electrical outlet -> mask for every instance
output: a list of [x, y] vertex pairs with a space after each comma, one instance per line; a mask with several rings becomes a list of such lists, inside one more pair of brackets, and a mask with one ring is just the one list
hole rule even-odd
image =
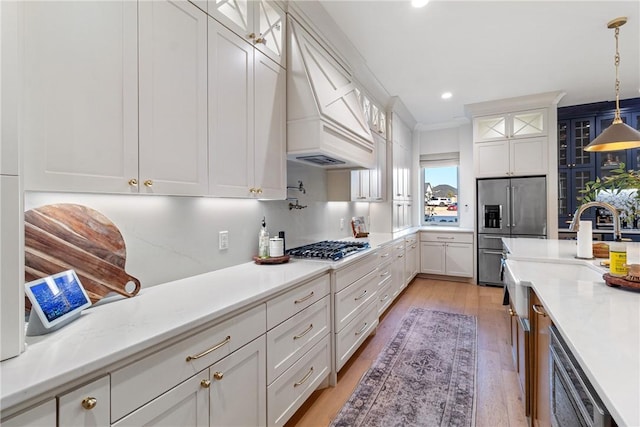
[[344, 218], [341, 218], [340, 221], [340, 230], [343, 230], [344, 228]]
[[220, 231], [219, 234], [219, 248], [220, 250], [224, 250], [228, 249], [229, 245], [229, 242], [228, 231]]

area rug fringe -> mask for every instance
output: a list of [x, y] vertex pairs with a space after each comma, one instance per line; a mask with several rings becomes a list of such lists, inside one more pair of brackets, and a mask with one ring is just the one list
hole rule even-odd
[[470, 427], [475, 425], [476, 399], [477, 386], [475, 378], [477, 370], [477, 319], [473, 316], [429, 310], [414, 307], [405, 316], [391, 341], [385, 346], [371, 367], [363, 376], [349, 399], [331, 423], [331, 427], [420, 426], [455, 426]]

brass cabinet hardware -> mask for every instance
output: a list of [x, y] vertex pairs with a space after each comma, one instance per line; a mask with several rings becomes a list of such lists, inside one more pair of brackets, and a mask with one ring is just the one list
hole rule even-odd
[[367, 290], [365, 289], [359, 296], [354, 298], [355, 301], [357, 301], [361, 299], [367, 294]]
[[299, 339], [303, 337], [309, 332], [313, 329], [313, 324], [310, 324], [308, 328], [300, 334], [298, 335], [296, 335], [292, 338], [295, 340]]
[[231, 338], [231, 336], [227, 336], [224, 340], [205, 351], [199, 354], [192, 356], [187, 356], [186, 359], [187, 362], [198, 359], [220, 348], [230, 342]]
[[300, 299], [295, 300], [294, 303], [294, 304], [298, 304], [303, 302], [313, 297], [314, 295], [314, 291], [310, 291], [312, 292], [308, 295]]
[[143, 184], [147, 187], [152, 187], [153, 185], [153, 181], [149, 179], [147, 180], [145, 180]]
[[252, 39], [254, 39], [256, 37], [255, 33], [251, 32], [253, 33], [248, 34], [247, 37], [247, 38]]
[[257, 194], [262, 194], [263, 192], [264, 191], [260, 188], [258, 188], [255, 190]]
[[83, 399], [81, 403], [82, 407], [87, 410], [90, 410], [96, 407], [97, 403], [97, 399], [93, 397], [88, 397], [84, 399]]
[[355, 333], [356, 336], [360, 335], [367, 327], [368, 323], [366, 321], [363, 326], [360, 330]]
[[222, 372], [216, 371], [213, 375], [214, 379], [218, 380], [222, 380], [224, 375]]
[[312, 366], [307, 374], [299, 381], [295, 383], [294, 382], [294, 387], [297, 387], [305, 383], [309, 378], [312, 374], [314, 370], [313, 366]]
[[260, 37], [259, 37], [254, 40], [254, 44], [261, 44], [266, 45], [267, 41], [266, 38]]
[[513, 317], [514, 316], [516, 316], [516, 314], [512, 308], [509, 308], [508, 311], [509, 315]]
[[254, 194], [258, 191], [254, 188], [250, 188], [249, 191], [251, 194]]
[[207, 379], [203, 379], [200, 384], [202, 388], [209, 388], [211, 384], [211, 381]]
[[532, 306], [533, 311], [537, 314], [542, 316], [546, 318], [547, 314], [545, 311], [543, 306], [542, 305], [534, 304]]
[[131, 186], [137, 186], [138, 184], [138, 180], [134, 178], [133, 178], [129, 180], [128, 183]]

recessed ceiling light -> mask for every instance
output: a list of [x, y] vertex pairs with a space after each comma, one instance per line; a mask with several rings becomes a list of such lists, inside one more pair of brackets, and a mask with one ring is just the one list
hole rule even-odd
[[412, 7], [419, 8], [426, 6], [429, 1], [430, 0], [411, 0]]
[[450, 92], [444, 92], [443, 94], [442, 92], [441, 98], [444, 99], [450, 99], [452, 97], [452, 93]]

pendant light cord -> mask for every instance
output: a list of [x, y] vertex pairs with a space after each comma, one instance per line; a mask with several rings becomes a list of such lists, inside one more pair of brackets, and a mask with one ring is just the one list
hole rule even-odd
[[616, 50], [614, 62], [615, 66], [615, 72], [616, 78], [615, 83], [616, 103], [616, 107], [614, 119], [612, 124], [622, 123], [620, 114], [619, 97], [620, 84], [619, 77], [619, 66], [620, 62], [619, 45], [619, 26], [616, 26], [614, 32], [615, 30], [615, 48]]

